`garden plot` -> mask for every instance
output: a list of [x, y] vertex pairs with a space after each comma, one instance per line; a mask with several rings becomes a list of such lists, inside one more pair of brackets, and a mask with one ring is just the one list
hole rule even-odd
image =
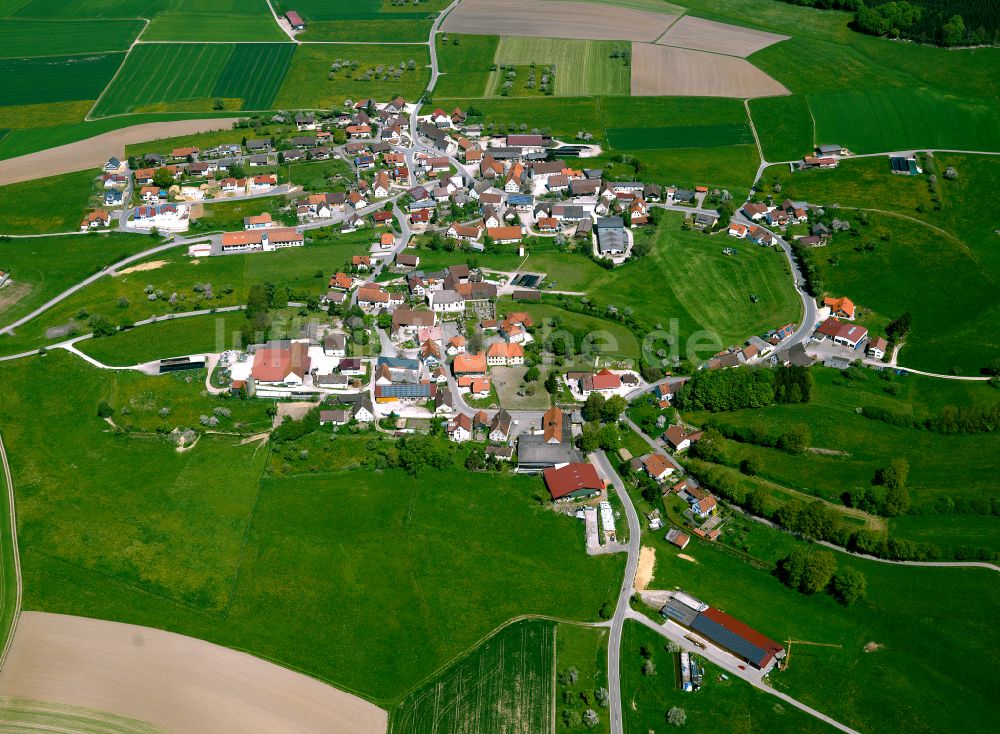
[[705, 96], [749, 98], [789, 94], [785, 87], [744, 59], [699, 51], [636, 42], [633, 46], [631, 78], [632, 96]]
[[659, 44], [741, 57], [746, 57], [775, 43], [788, 39], [788, 36], [751, 29], [689, 16], [684, 16], [669, 28], [666, 33], [655, 41]]
[[495, 3], [488, 0], [464, 0], [446, 18], [442, 27], [443, 31], [479, 35], [520, 36], [573, 39], [654, 41], [664, 33], [676, 17], [672, 15], [584, 2], [568, 2], [545, 0], [509, 0], [503, 3]]
[[150, 628], [67, 615], [29, 612], [22, 614], [11, 650], [0, 678], [0, 695], [92, 709], [145, 722], [172, 732], [225, 734], [255, 731], [307, 732], [334, 731], [346, 734], [380, 734], [386, 730], [386, 712], [365, 701], [309, 677], [252, 656], [189, 637]]

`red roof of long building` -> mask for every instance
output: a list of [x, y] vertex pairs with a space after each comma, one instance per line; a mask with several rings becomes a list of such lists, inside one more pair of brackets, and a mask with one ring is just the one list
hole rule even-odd
[[560, 468], [550, 467], [543, 470], [544, 479], [554, 501], [574, 492], [585, 489], [600, 491], [604, 489], [604, 483], [593, 465], [586, 463], [570, 463]]

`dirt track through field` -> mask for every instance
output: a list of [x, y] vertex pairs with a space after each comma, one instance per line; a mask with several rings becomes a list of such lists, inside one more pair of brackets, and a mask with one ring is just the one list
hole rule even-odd
[[788, 38], [788, 36], [750, 29], [689, 16], [684, 16], [667, 31], [656, 43], [660, 44], [735, 56], [745, 57], [768, 46]]
[[784, 86], [744, 59], [699, 51], [636, 42], [633, 46], [631, 89], [633, 96], [710, 96], [744, 98], [784, 95], [789, 93]]
[[140, 124], [111, 131], [83, 140], [5, 160], [0, 161], [0, 185], [4, 185], [88, 169], [102, 167], [110, 156], [123, 157], [126, 145], [177, 136], [228, 129], [240, 118], [214, 118], [210, 119], [182, 120]]
[[488, 0], [464, 0], [445, 19], [441, 29], [447, 32], [487, 35], [543, 37], [575, 39], [653, 41], [663, 34], [677, 17], [673, 15], [593, 3], [535, 0], [505, 0], [499, 3]]
[[26, 612], [21, 616], [14, 642], [0, 678], [0, 696], [10, 696], [98, 710], [152, 724], [175, 734], [244, 734], [248, 732], [383, 734], [387, 726], [387, 712], [367, 702], [314, 679], [249, 655], [196, 639], [151, 628], [66, 615]]

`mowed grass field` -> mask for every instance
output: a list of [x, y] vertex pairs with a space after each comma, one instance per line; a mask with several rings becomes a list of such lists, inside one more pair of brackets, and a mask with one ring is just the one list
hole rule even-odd
[[765, 159], [771, 161], [787, 161], [796, 160], [813, 153], [813, 120], [805, 95], [790, 95], [790, 96], [754, 99], [749, 101], [750, 112], [759, 137]]
[[[78, 231], [80, 222], [96, 186], [96, 178], [102, 174], [99, 170], [85, 170], [0, 187], [0, 234], [42, 234], [60, 232]], [[13, 246], [24, 246], [24, 243], [12, 243]]]
[[429, 0], [418, 5], [407, 3], [395, 6], [388, 0], [361, 0], [349, 3], [323, 0], [305, 0], [305, 2], [277, 2], [281, 12], [295, 9], [306, 22], [306, 30], [296, 36], [305, 41], [336, 41], [340, 42], [379, 41], [412, 42], [426, 43], [434, 15], [449, 4], [450, 0]]
[[180, 103], [197, 103], [197, 109], [211, 110], [216, 98], [242, 100], [241, 109], [254, 110], [269, 109], [281, 84], [295, 48], [293, 44], [164, 44], [140, 44], [130, 54], [113, 84], [102, 96], [95, 108], [96, 115], [112, 115], [138, 111], [162, 111]]
[[554, 712], [554, 678], [556, 659], [557, 625], [548, 620], [533, 620], [513, 623], [499, 631], [418, 688], [392, 709], [389, 730], [392, 734], [419, 734], [432, 731], [447, 734], [475, 731], [484, 734], [503, 734], [507, 732], [541, 732], [549, 730]]
[[443, 97], [468, 97], [473, 98], [485, 95], [493, 73], [490, 68], [494, 61], [500, 39], [495, 36], [485, 36], [450, 34], [447, 38], [442, 34], [437, 34], [436, 41], [439, 67], [441, 72], [434, 90], [435, 95]]
[[97, 53], [87, 55], [0, 59], [0, 75], [5, 81], [0, 90], [0, 105], [27, 105], [96, 99], [114, 75], [122, 61], [124, 53]]
[[[538, 67], [554, 65], [556, 69], [555, 80], [555, 94], [562, 96], [608, 95], [628, 95], [630, 88], [630, 70], [620, 58], [611, 58], [613, 49], [625, 50], [630, 49], [630, 44], [605, 41], [594, 41], [517, 37], [504, 37], [499, 40], [494, 60], [499, 65], [514, 65], [525, 66], [533, 63]], [[498, 71], [494, 74], [489, 87], [491, 96], [498, 96], [504, 73]], [[536, 73], [540, 76], [543, 70], [539, 67]]]
[[141, 38], [145, 41], [195, 41], [212, 42], [235, 41], [271, 41], [278, 42], [287, 41], [287, 36], [276, 23], [265, 5], [258, 14], [244, 14], [201, 12], [197, 13], [181, 12], [168, 12], [155, 16]]
[[[0, 423], [16, 477], [27, 608], [152, 625], [234, 647], [307, 673], [387, 706], [515, 616], [536, 614], [595, 621], [604, 602], [615, 599], [624, 558], [586, 556], [581, 523], [537, 504], [532, 497], [542, 488], [537, 477], [471, 474], [458, 465], [448, 471], [428, 470], [415, 478], [399, 470], [319, 470], [325, 447], [349, 441], [351, 461], [365, 455], [369, 436], [331, 440], [324, 430], [307, 461], [293, 443], [287, 474], [257, 480], [268, 451], [230, 436], [203, 436], [192, 450], [180, 454], [158, 435], [116, 435], [96, 415], [97, 402], [106, 398], [116, 410], [115, 421], [147, 430], [199, 424], [198, 416], [224, 406], [233, 412], [221, 425], [253, 432], [268, 403], [202, 396], [204, 372], [156, 377], [96, 370], [72, 355], [56, 351], [45, 358], [0, 364], [0, 374], [17, 396], [0, 406]], [[72, 397], [38, 388], [56, 379], [74, 384]], [[26, 410], [46, 415], [46, 421], [22, 421]], [[60, 441], [43, 440], [58, 425]], [[162, 407], [172, 408], [166, 419], [159, 418]]]
[[168, 320], [145, 325], [110, 336], [84, 340], [77, 343], [77, 349], [109, 366], [128, 366], [164, 358], [202, 353], [216, 353], [240, 345], [238, 335], [245, 318], [242, 310], [221, 313]]
[[[0, 242], [0, 261], [4, 262], [3, 269], [11, 272], [12, 283], [0, 291], [0, 324], [6, 325], [27, 313], [91, 274], [129, 255], [149, 247], [153, 241], [145, 236], [113, 233], [109, 234], [63, 237], [44, 237]], [[0, 341], [11, 337], [3, 336]]]
[[[323, 108], [340, 107], [346, 99], [358, 100], [367, 97], [385, 100], [401, 95], [410, 100], [418, 99], [426, 87], [429, 76], [429, 52], [427, 47], [402, 45], [302, 44], [297, 47], [284, 81], [273, 103], [278, 108]], [[407, 66], [410, 60], [414, 61], [415, 70], [404, 70], [399, 80], [391, 78], [385, 81], [374, 72], [380, 67], [399, 67], [400, 62]], [[357, 62], [358, 68], [352, 72], [342, 70], [330, 76], [331, 65], [337, 60]], [[372, 78], [366, 81], [360, 77], [367, 71], [373, 71]]]
[[615, 148], [621, 150], [655, 149], [660, 148], [692, 148], [725, 146], [746, 144], [754, 142], [751, 130], [745, 123], [729, 123], [731, 124], [677, 127], [608, 128], [608, 141]]
[[[680, 677], [679, 656], [666, 650], [668, 639], [635, 621], [626, 621], [623, 632], [621, 670], [624, 724], [625, 734], [648, 734], [652, 731], [665, 731], [665, 714], [672, 707], [683, 708], [688, 719], [682, 730], [706, 733], [724, 731], [731, 734], [766, 734], [770, 732], [801, 732], [805, 734], [827, 734], [836, 730], [817, 719], [737, 679], [721, 680], [720, 675], [723, 671], [701, 659], [699, 664], [705, 668], [703, 687], [695, 693], [683, 692], [677, 683]], [[655, 675], [647, 676], [641, 673], [645, 660], [642, 649], [647, 650], [656, 670]]]
[[18, 20], [2, 19], [0, 23], [0, 56], [7, 58], [80, 54], [126, 50], [146, 24], [140, 19], [75, 21], [45, 20]]

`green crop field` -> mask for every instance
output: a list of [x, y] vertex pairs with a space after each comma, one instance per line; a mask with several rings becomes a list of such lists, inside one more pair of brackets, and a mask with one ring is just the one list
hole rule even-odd
[[[96, 180], [101, 172], [97, 170], [85, 170], [0, 187], [0, 234], [39, 234], [78, 231], [80, 222], [97, 185]], [[47, 202], [46, 206], [39, 206], [39, 202]]]
[[0, 697], [0, 724], [9, 731], [43, 731], [60, 732], [71, 731], [77, 734], [162, 734], [163, 730], [159, 727], [136, 720], [102, 711], [64, 704], [9, 697]]
[[296, 36], [304, 41], [373, 42], [382, 41], [426, 43], [434, 15], [449, 4], [449, 0], [431, 0], [424, 3], [395, 5], [385, 0], [361, 0], [349, 3], [320, 0], [305, 0], [305, 2], [283, 2], [279, 4], [281, 12], [294, 10], [307, 21], [306, 30]]
[[[399, 94], [410, 100], [416, 100], [425, 89], [429, 78], [429, 53], [427, 47], [398, 45], [303, 44], [297, 47], [283, 84], [274, 102], [277, 107], [331, 108], [341, 106], [345, 99], [357, 100], [366, 97], [390, 99]], [[359, 66], [354, 71], [344, 70], [331, 74], [331, 66], [336, 60], [354, 62]], [[383, 77], [388, 67], [398, 68], [401, 63], [405, 66], [399, 79]], [[414, 61], [414, 70], [408, 70], [408, 63]]]
[[[923, 417], [936, 412], [944, 405], [990, 405], [1000, 400], [998, 393], [982, 382], [956, 386], [946, 381], [912, 375], [894, 378], [899, 394], [894, 396], [885, 389], [888, 384], [871, 372], [863, 372], [863, 380], [845, 381], [837, 370], [815, 370], [816, 386], [810, 404], [774, 406], [761, 410], [714, 414], [711, 420], [724, 426], [766, 426], [765, 433], [777, 435], [798, 422], [810, 426], [813, 447], [832, 451], [792, 457], [780, 450], [728, 441], [726, 463], [737, 467], [743, 459], [754, 455], [763, 461], [762, 477], [836, 503], [853, 487], [870, 485], [877, 470], [894, 457], [905, 458], [911, 466], [907, 483], [914, 505], [925, 507], [944, 497], [971, 499], [996, 496], [996, 487], [992, 477], [1000, 468], [1000, 436], [996, 433], [968, 434], [941, 434], [890, 425], [865, 418], [855, 411], [862, 406], [881, 406], [899, 413]], [[700, 423], [710, 416], [694, 413], [689, 418]]]
[[[664, 728], [668, 709], [675, 707], [683, 708], [688, 718], [682, 730], [707, 733], [724, 731], [733, 734], [764, 734], [771, 732], [829, 733], [835, 730], [813, 717], [737, 679], [721, 680], [721, 669], [702, 660], [698, 663], [705, 668], [703, 687], [697, 692], [683, 692], [679, 687], [680, 670], [678, 656], [666, 649], [667, 639], [636, 621], [626, 621], [623, 633], [621, 670], [624, 724], [625, 734], [647, 734]], [[641, 653], [642, 648], [647, 650], [655, 667], [655, 675], [648, 676], [641, 673], [646, 658]]]
[[77, 343], [77, 348], [106, 365], [113, 366], [128, 366], [165, 358], [201, 353], [216, 353], [240, 345], [234, 335], [238, 335], [245, 318], [241, 310], [215, 314], [167, 320], [142, 326], [110, 336], [84, 340]]
[[[54, 350], [47, 357], [0, 364], [0, 375], [13, 394], [0, 405], [0, 420], [17, 487], [26, 608], [146, 624], [228, 645], [300, 670], [384, 705], [398, 699], [499, 626], [519, 615], [549, 615], [593, 622], [603, 604], [616, 598], [624, 557], [587, 557], [580, 522], [558, 515], [532, 500], [541, 487], [537, 477], [490, 474], [488, 483], [457, 465], [445, 471], [430, 468], [415, 478], [398, 469], [325, 469], [323, 456], [349, 437], [330, 442], [326, 430], [282, 447], [276, 474], [257, 481], [269, 450], [239, 443], [239, 436], [202, 436], [192, 450], [180, 454], [154, 431], [181, 425], [199, 427], [199, 417], [227, 407], [220, 430], [253, 431], [265, 417], [266, 402], [202, 396], [204, 371], [157, 377], [95, 370], [73, 355]], [[114, 420], [141, 432], [116, 435], [95, 413], [102, 398], [115, 409]], [[74, 384], [72, 395], [39, 391], [31, 386], [54, 379]], [[384, 440], [370, 433], [354, 440], [351, 461], [371, 454], [364, 446]], [[46, 421], [23, 421], [27, 410], [46, 415]], [[57, 425], [60, 441], [42, 440]]]
[[[12, 283], [0, 291], [0, 324], [6, 325], [29, 312], [91, 274], [129, 255], [147, 248], [154, 244], [151, 239], [143, 236], [112, 233], [61, 237], [44, 237], [21, 241], [13, 240], [0, 242], [0, 268], [10, 272]], [[11, 337], [6, 335], [0, 338], [0, 344]]]
[[201, 13], [173, 12], [164, 13], [156, 16], [142, 36], [142, 41], [192, 41], [213, 42], [236, 41], [287, 41], [287, 37], [264, 6], [260, 14], [255, 15], [205, 12]]
[[121, 72], [96, 105], [95, 114], [112, 115], [136, 111], [160, 111], [178, 106], [184, 109], [212, 109], [214, 99], [241, 100], [241, 109], [269, 109], [284, 77], [295, 47], [291, 44], [164, 44], [139, 44], [128, 57]]
[[790, 96], [754, 99], [749, 101], [750, 111], [760, 139], [765, 159], [772, 161], [785, 161], [796, 160], [813, 152], [813, 122], [808, 103], [804, 95], [792, 95]]
[[[675, 583], [701, 600], [721, 608], [774, 640], [805, 640], [841, 646], [830, 648], [793, 645], [789, 671], [770, 673], [771, 686], [860, 731], [950, 731], [989, 732], [993, 727], [989, 720], [998, 679], [992, 660], [1000, 646], [1000, 635], [991, 621], [1000, 610], [1000, 597], [993, 570], [901, 567], [834, 554], [839, 568], [852, 567], [867, 578], [867, 599], [847, 609], [825, 593], [808, 596], [785, 587], [772, 572], [776, 561], [798, 546], [808, 547], [788, 535], [757, 525], [752, 554], [763, 567], [748, 564], [736, 553], [696, 539], [683, 551], [698, 563], [678, 558], [677, 550], [656, 538], [655, 585], [669, 588]], [[966, 684], [947, 696], [939, 696], [956, 666], [966, 671]], [[702, 706], [692, 703], [687, 726], [697, 725], [694, 715]], [[941, 599], [964, 599], [944, 613]], [[686, 696], [712, 695], [713, 685]], [[729, 706], [723, 698], [717, 705], [723, 715]], [[795, 725], [765, 730], [798, 730]], [[700, 731], [718, 731], [711, 726]]]
[[484, 95], [492, 75], [490, 68], [494, 61], [500, 39], [495, 36], [484, 36], [451, 34], [446, 42], [443, 35], [438, 34], [436, 40], [439, 65], [441, 72], [433, 93], [442, 97], [480, 97]]
[[856, 152], [875, 152], [926, 147], [992, 151], [1000, 151], [1000, 120], [996, 115], [996, 106], [993, 102], [947, 98], [933, 91], [917, 89], [881, 89], [877, 90], [851, 90], [840, 92], [808, 95], [809, 106], [816, 120], [816, 136], [819, 143], [834, 141]]
[[93, 99], [97, 98], [115, 73], [122, 61], [123, 53], [102, 53], [80, 56], [59, 56], [32, 58], [0, 59], [0, 76], [6, 80], [0, 92], [0, 105], [20, 105]]
[[144, 27], [142, 20], [100, 20], [78, 21], [14, 20], [0, 20], [0, 57], [15, 57], [50, 56], [73, 54], [84, 54], [126, 50]]
[[389, 0], [357, 0], [351, 3], [331, 2], [327, 0], [282, 0], [276, 3], [282, 13], [292, 10], [297, 11], [304, 19], [322, 21], [375, 19], [386, 16], [396, 19], [407, 20], [432, 16], [449, 4], [450, 0], [429, 0], [418, 5], [414, 4], [393, 5]]
[[[545, 66], [553, 65], [555, 69], [555, 94], [562, 96], [607, 95], [628, 95], [630, 88], [630, 69], [621, 59], [611, 57], [613, 50], [619, 51], [630, 49], [630, 44], [605, 41], [590, 41], [521, 37], [513, 38], [505, 37], [500, 39], [494, 60], [498, 65], [517, 65], [522, 68], [535, 63], [539, 80]], [[490, 96], [498, 96], [505, 76], [502, 72], [496, 72], [490, 84]], [[519, 69], [519, 77], [525, 72]]]
[[389, 730], [393, 734], [418, 734], [431, 731], [447, 734], [474, 731], [484, 734], [499, 734], [512, 731], [539, 732], [548, 730], [554, 715], [554, 676], [557, 627], [552, 621], [535, 620], [518, 622], [502, 629], [410, 694], [397, 706], [393, 708]]
[[623, 150], [715, 147], [754, 143], [753, 135], [748, 125], [744, 123], [731, 124], [677, 127], [611, 128], [607, 131], [608, 141], [615, 149]]

